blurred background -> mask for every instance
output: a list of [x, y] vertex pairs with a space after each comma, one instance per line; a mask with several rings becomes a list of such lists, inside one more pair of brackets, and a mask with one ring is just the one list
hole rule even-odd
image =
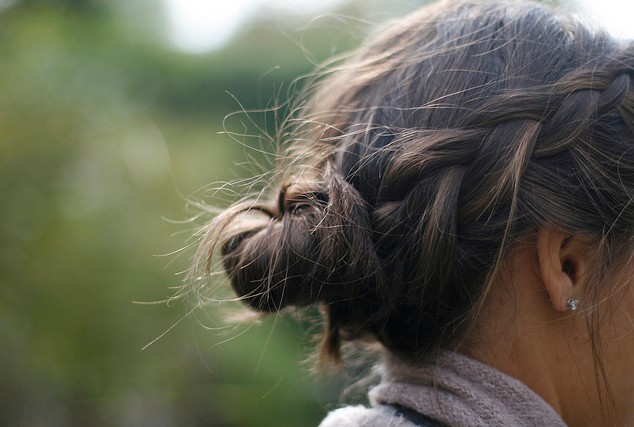
[[[246, 326], [226, 324], [216, 302], [200, 309], [190, 297], [169, 302], [178, 293], [193, 252], [191, 235], [210, 216], [200, 215], [199, 202], [226, 207], [231, 195], [214, 191], [221, 182], [243, 179], [267, 170], [274, 148], [266, 134], [273, 135], [287, 102], [298, 92], [292, 82], [314, 70], [317, 63], [355, 47], [382, 23], [419, 7], [425, 0], [231, 0], [22, 0], [0, 0], [0, 426], [315, 426], [328, 410], [336, 407], [350, 378], [310, 375], [311, 333], [315, 326], [281, 317]], [[583, 8], [621, 35], [628, 36], [630, 11], [604, 0], [600, 5], [569, 3], [567, 8]]]

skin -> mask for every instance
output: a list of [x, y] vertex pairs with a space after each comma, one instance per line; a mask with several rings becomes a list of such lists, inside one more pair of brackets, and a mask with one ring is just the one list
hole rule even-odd
[[[602, 261], [590, 239], [581, 236], [566, 234], [545, 226], [532, 241], [519, 244], [510, 251], [500, 272], [494, 279], [470, 338], [458, 350], [494, 367], [522, 381], [538, 394], [558, 412], [569, 426], [634, 426], [634, 314], [634, 287], [630, 286], [634, 273], [634, 263], [630, 262], [610, 266], [607, 283], [601, 283], [602, 294], [597, 298], [591, 296], [589, 287], [597, 285], [590, 272], [595, 271]], [[606, 389], [597, 368], [588, 321], [600, 319], [599, 333], [595, 334], [602, 350], [601, 358], [610, 393]], [[579, 308], [575, 313], [565, 303], [570, 297], [581, 300]]]

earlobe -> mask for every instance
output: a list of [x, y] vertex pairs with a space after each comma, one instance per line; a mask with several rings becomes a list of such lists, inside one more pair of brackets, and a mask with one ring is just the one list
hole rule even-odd
[[538, 231], [537, 252], [540, 278], [549, 297], [552, 306], [555, 310], [563, 312], [570, 310], [575, 311], [579, 302], [575, 296], [578, 292], [576, 288], [585, 269], [585, 262], [582, 251], [578, 248], [574, 237], [549, 227], [543, 227]]

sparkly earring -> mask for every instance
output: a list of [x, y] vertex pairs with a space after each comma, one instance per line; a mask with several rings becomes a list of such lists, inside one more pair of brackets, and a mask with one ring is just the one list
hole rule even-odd
[[566, 304], [569, 309], [574, 312], [575, 311], [578, 309], [578, 305], [580, 301], [577, 299], [571, 298], [566, 301]]

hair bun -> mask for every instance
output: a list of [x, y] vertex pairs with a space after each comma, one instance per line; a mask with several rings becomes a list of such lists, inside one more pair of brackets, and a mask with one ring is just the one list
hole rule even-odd
[[323, 176], [324, 182], [318, 183], [307, 181], [284, 187], [280, 192], [276, 209], [251, 208], [265, 213], [271, 218], [267, 223], [247, 228], [243, 227], [224, 241], [221, 253], [224, 266], [235, 292], [246, 302], [256, 310], [268, 312], [278, 311], [287, 306], [307, 306], [318, 302], [354, 298], [358, 292], [357, 282], [368, 276], [368, 267], [372, 267], [370, 244], [369, 215], [361, 198], [354, 188], [341, 177], [329, 172]]

